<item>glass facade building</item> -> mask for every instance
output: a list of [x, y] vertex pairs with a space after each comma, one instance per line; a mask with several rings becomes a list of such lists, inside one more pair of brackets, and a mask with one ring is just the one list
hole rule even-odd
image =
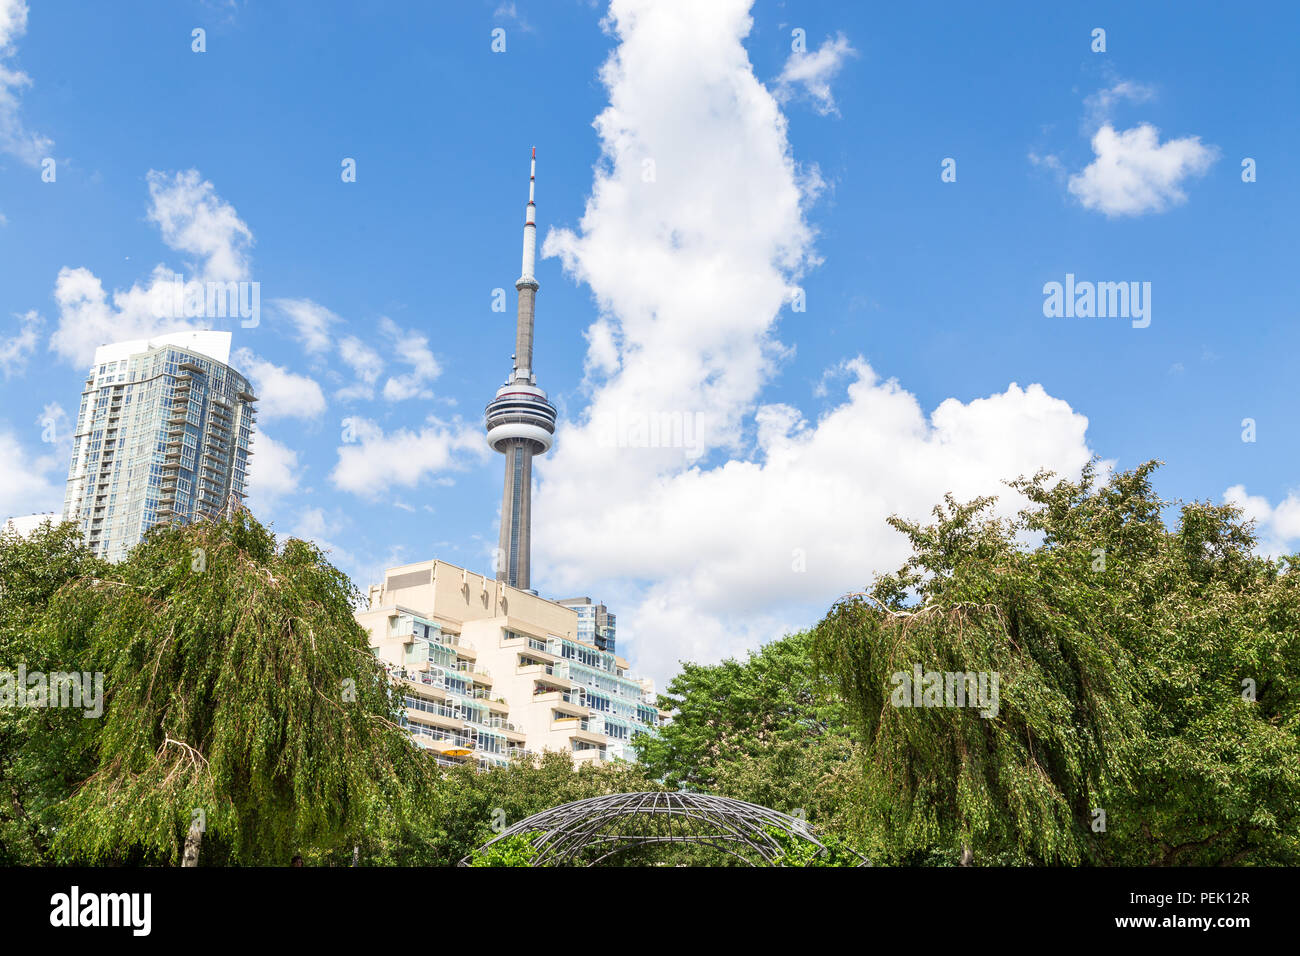
[[603, 603], [597, 603], [588, 597], [559, 600], [557, 603], [574, 610], [578, 616], [578, 640], [594, 645], [603, 651], [614, 653], [616, 649], [616, 615], [610, 612]]
[[185, 523], [219, 513], [232, 497], [241, 501], [246, 495], [246, 472], [255, 418], [255, 397], [248, 381], [228, 365], [230, 332], [188, 331], [99, 347], [87, 378], [77, 415], [63, 516], [78, 525], [89, 548], [109, 561], [120, 561], [154, 524], [172, 522]]

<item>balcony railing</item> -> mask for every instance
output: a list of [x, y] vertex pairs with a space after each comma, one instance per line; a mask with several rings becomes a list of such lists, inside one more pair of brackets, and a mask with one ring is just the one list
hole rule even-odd
[[424, 712], [457, 720], [465, 719], [462, 712], [458, 709], [449, 707], [445, 705], [428, 702], [407, 696], [403, 699], [406, 707]]
[[478, 740], [474, 737], [444, 730], [429, 728], [414, 724], [409, 724], [408, 729], [413, 733], [429, 737], [435, 740], [453, 744], [460, 748], [470, 750], [478, 749]]

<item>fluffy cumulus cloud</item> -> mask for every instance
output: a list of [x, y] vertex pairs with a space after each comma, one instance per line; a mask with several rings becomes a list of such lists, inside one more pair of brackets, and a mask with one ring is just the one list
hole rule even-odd
[[42, 446], [42, 450], [33, 453], [14, 432], [0, 425], [0, 462], [4, 463], [0, 470], [0, 522], [13, 515], [38, 512], [61, 512], [63, 501], [65, 470], [67, 466], [66, 445], [54, 441]]
[[1094, 209], [1112, 217], [1141, 215], [1150, 212], [1158, 212], [1187, 201], [1181, 185], [1190, 177], [1204, 174], [1217, 156], [1217, 151], [1193, 136], [1161, 142], [1158, 129], [1145, 123], [1131, 129], [1117, 132], [1110, 124], [1103, 125], [1093, 136], [1092, 143], [1095, 159], [1081, 172], [1070, 177], [1068, 189], [1085, 208]]
[[286, 418], [311, 419], [319, 418], [326, 408], [326, 401], [320, 385], [310, 377], [299, 374], [260, 358], [247, 349], [238, 349], [233, 356], [233, 364], [249, 378], [258, 397], [259, 421], [269, 421]]
[[850, 356], [824, 383], [832, 406], [813, 421], [793, 406], [763, 402], [762, 393], [788, 351], [773, 328], [803, 270], [817, 262], [804, 210], [815, 182], [799, 175], [776, 97], [756, 79], [742, 43], [750, 28], [748, 0], [614, 0], [608, 24], [620, 43], [601, 71], [611, 103], [595, 122], [604, 154], [579, 228], [551, 232], [543, 249], [592, 290], [601, 314], [588, 333], [587, 411], [562, 424], [554, 450], [540, 461], [534, 520], [535, 565], [547, 591], [590, 593], [618, 606], [622, 641], [639, 666], [662, 679], [680, 658], [714, 660], [814, 622], [839, 594], [866, 585], [874, 571], [892, 570], [904, 556], [902, 538], [883, 523], [893, 512], [920, 518], [949, 490], [963, 498], [1002, 492], [1007, 510], [1016, 504], [1000, 481], [1044, 467], [1073, 474], [1087, 461], [1086, 420], [1035, 384], [967, 402], [950, 399], [928, 413], [898, 382], [883, 380], [864, 360]]
[[43, 324], [42, 318], [32, 309], [26, 313], [14, 316], [18, 322], [18, 329], [11, 335], [0, 338], [0, 377], [6, 378], [19, 373], [25, 368], [28, 359], [35, 350], [40, 340], [40, 329]]
[[344, 443], [338, 449], [338, 459], [330, 478], [337, 488], [374, 500], [390, 488], [413, 487], [444, 472], [459, 469], [469, 462], [486, 458], [488, 454], [480, 430], [457, 421], [449, 423], [431, 417], [419, 429], [402, 428], [385, 433], [380, 424], [362, 417], [344, 419]]
[[[136, 282], [128, 289], [108, 293], [100, 279], [86, 267], [62, 267], [56, 279], [54, 297], [59, 309], [58, 321], [49, 343], [51, 350], [73, 365], [89, 366], [96, 348], [104, 343], [141, 338], [179, 329], [211, 327], [211, 319], [185, 319], [182, 306], [172, 304], [176, 270], [159, 263], [144, 282]], [[195, 257], [183, 277], [186, 282], [222, 283], [247, 281], [249, 274], [248, 250], [252, 243], [252, 233], [230, 204], [221, 199], [210, 182], [203, 180], [197, 170], [186, 170], [169, 175], [153, 171], [148, 174], [149, 197], [148, 219], [159, 227], [163, 238], [171, 248]]]
[[343, 521], [326, 513], [325, 509], [318, 507], [308, 507], [299, 511], [292, 524], [289, 534], [294, 537], [312, 542], [328, 555], [330, 561], [350, 575], [355, 582], [365, 580], [357, 571], [359, 564], [357, 556], [351, 551], [336, 543], [336, 539], [345, 529]]
[[818, 49], [812, 52], [792, 51], [774, 85], [774, 91], [778, 98], [783, 101], [801, 94], [809, 99], [821, 115], [838, 115], [830, 84], [848, 58], [857, 54], [842, 31], [834, 37], [828, 37]]
[[1300, 552], [1300, 493], [1293, 491], [1274, 507], [1265, 496], [1249, 494], [1244, 485], [1235, 485], [1225, 491], [1223, 501], [1241, 508], [1244, 516], [1255, 522], [1260, 551], [1272, 557]]
[[239, 281], [247, 278], [249, 271], [248, 249], [253, 243], [252, 233], [230, 204], [219, 198], [211, 182], [203, 180], [196, 168], [169, 175], [151, 170], [147, 177], [150, 199], [148, 219], [159, 227], [164, 241], [170, 248], [196, 256], [189, 267], [206, 281]]
[[[1135, 216], [1164, 210], [1187, 201], [1183, 186], [1188, 179], [1205, 174], [1218, 156], [1218, 150], [1193, 135], [1161, 142], [1159, 131], [1150, 123], [1143, 123], [1126, 130], [1118, 130], [1111, 116], [1118, 104], [1125, 102], [1143, 103], [1152, 100], [1156, 94], [1151, 87], [1125, 79], [1093, 94], [1085, 101], [1085, 128], [1090, 131], [1094, 159], [1087, 167], [1068, 178], [1068, 191], [1086, 208], [1101, 212], [1109, 217]], [[1039, 158], [1031, 153], [1031, 161], [1045, 163], [1059, 169], [1059, 161], [1054, 157]]]
[[274, 509], [279, 502], [299, 489], [302, 471], [297, 452], [274, 439], [259, 427], [254, 429], [250, 447], [251, 455], [248, 468], [249, 507], [259, 518], [266, 520], [274, 514]]
[[31, 85], [31, 78], [11, 64], [17, 51], [17, 42], [27, 31], [28, 7], [25, 0], [0, 0], [0, 151], [13, 156], [30, 166], [38, 166], [42, 159], [50, 155], [53, 143], [49, 138], [26, 128], [22, 120], [20, 99], [22, 90]]

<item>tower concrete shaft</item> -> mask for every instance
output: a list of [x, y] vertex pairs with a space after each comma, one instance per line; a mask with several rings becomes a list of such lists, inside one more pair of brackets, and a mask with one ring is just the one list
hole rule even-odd
[[533, 443], [526, 440], [511, 440], [505, 446], [505, 478], [501, 512], [500, 553], [496, 578], [516, 587], [526, 590], [530, 588], [531, 494]]
[[536, 293], [539, 287], [534, 275], [536, 242], [535, 195], [535, 148], [531, 159], [529, 193], [524, 230], [521, 275], [517, 281], [518, 305], [514, 361], [511, 375], [486, 408], [485, 421], [489, 446], [506, 457], [499, 546], [496, 563], [496, 579], [523, 590], [530, 589], [531, 507], [532, 458], [551, 448], [556, 421], [556, 410], [536, 383], [536, 376], [532, 368]]

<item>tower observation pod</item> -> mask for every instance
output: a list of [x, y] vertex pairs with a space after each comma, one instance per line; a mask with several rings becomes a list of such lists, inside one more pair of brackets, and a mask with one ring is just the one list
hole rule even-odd
[[496, 561], [496, 579], [517, 588], [530, 590], [530, 550], [532, 458], [551, 449], [557, 417], [556, 409], [548, 400], [546, 392], [537, 386], [535, 373], [532, 368], [536, 294], [539, 287], [534, 275], [536, 243], [535, 190], [536, 152], [533, 148], [530, 170], [529, 196], [524, 227], [521, 275], [515, 285], [518, 295], [516, 342], [512, 374], [486, 407], [485, 422], [488, 444], [495, 451], [505, 455], [505, 475], [501, 515], [500, 543]]

